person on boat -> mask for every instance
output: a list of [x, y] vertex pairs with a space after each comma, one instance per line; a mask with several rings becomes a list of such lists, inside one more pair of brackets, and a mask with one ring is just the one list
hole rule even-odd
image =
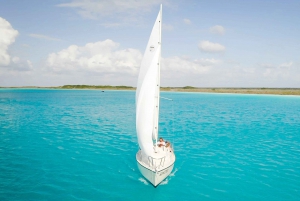
[[161, 147], [166, 145], [166, 144], [161, 136], [159, 140], [157, 143], [158, 146]]
[[170, 146], [170, 142], [166, 141], [165, 140], [166, 145], [164, 146], [169, 147]]

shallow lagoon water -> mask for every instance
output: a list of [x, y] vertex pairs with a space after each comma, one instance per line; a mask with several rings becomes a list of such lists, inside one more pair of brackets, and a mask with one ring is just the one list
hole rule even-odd
[[0, 89], [0, 200], [167, 200], [298, 200], [300, 196], [300, 96], [243, 95], [231, 94], [180, 93], [162, 92], [162, 96], [173, 99], [175, 101], [161, 100], [160, 119], [160, 130], [161, 136], [173, 141], [177, 159], [173, 172], [162, 184], [155, 188], [142, 177], [137, 168], [135, 158], [138, 148], [135, 130], [135, 91], [65, 90], [14, 89]]

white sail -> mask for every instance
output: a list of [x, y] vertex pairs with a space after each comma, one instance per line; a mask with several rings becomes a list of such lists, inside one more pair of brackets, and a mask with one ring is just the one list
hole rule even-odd
[[160, 68], [161, 46], [161, 35], [162, 13], [162, 7], [161, 7], [154, 25], [143, 57], [140, 69], [136, 93], [136, 125], [138, 141], [140, 147], [143, 152], [148, 156], [152, 156], [154, 152], [153, 149], [153, 139], [157, 140], [158, 130], [159, 105], [160, 81]]
[[137, 166], [143, 176], [155, 186], [159, 185], [171, 172], [173, 169], [176, 158], [174, 152], [172, 144], [168, 141], [165, 145], [156, 146], [154, 151], [153, 140], [157, 141], [158, 133], [159, 108], [160, 92], [160, 69], [161, 47], [161, 35], [162, 13], [162, 7], [161, 5], [160, 10], [151, 33], [141, 65], [136, 92], [136, 125], [138, 141], [140, 149], [136, 154]]

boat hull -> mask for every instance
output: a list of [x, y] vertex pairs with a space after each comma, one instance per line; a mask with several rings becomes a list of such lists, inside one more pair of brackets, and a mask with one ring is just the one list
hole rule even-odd
[[157, 148], [155, 153], [154, 153], [152, 157], [148, 156], [140, 150], [137, 152], [136, 157], [138, 168], [143, 176], [150, 182], [155, 186], [159, 185], [167, 176], [169, 176], [173, 169], [176, 158], [172, 148], [171, 146], [167, 146], [169, 147], [165, 147]]
[[154, 186], [156, 186], [160, 184], [172, 171], [174, 166], [174, 163], [171, 165], [163, 169], [156, 172], [147, 168], [142, 165], [137, 161], [137, 164], [138, 168], [143, 176]]

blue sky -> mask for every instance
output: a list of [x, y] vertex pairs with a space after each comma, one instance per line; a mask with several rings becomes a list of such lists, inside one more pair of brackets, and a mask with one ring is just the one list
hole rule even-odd
[[0, 0], [0, 86], [58, 86], [66, 84], [123, 85], [136, 86], [138, 71], [141, 59], [161, 3], [163, 8], [162, 58], [161, 81], [162, 86], [185, 86], [190, 85], [200, 87], [300, 87], [300, 0], [251, 1], [233, 0], [224, 1], [220, 0], [127, 0], [58, 0], [46, 1], [34, 0], [20, 1], [14, 0], [8, 1]]

